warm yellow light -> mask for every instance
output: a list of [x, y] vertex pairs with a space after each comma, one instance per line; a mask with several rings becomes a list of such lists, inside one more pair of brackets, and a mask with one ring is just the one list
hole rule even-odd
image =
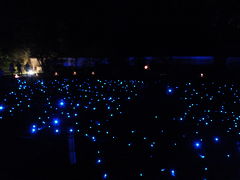
[[29, 75], [34, 75], [36, 73], [32, 70], [31, 70], [27, 72]]
[[77, 72], [73, 72], [74, 77], [76, 74], [77, 76]]

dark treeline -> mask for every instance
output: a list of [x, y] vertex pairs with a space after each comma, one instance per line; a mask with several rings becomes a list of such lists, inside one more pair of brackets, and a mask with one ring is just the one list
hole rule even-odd
[[32, 49], [34, 56], [55, 52], [64, 56], [78, 56], [125, 55], [166, 55], [191, 53], [196, 55], [202, 54], [237, 53], [239, 49], [235, 47], [239, 40], [239, 21], [240, 17], [237, 11], [237, 5], [231, 1], [226, 4], [220, 4], [215, 1], [208, 2], [206, 1], [195, 3], [188, 1], [183, 2], [177, 1], [162, 1], [159, 5], [153, 1], [141, 3], [137, 3], [126, 1], [111, 2], [91, 1], [77, 3], [71, 2], [59, 2], [51, 1], [47, 2], [26, 0], [22, 1], [10, 0], [12, 1], [2, 1], [0, 7], [0, 18], [1, 22], [0, 35], [0, 47], [8, 51], [15, 48], [23, 47]]

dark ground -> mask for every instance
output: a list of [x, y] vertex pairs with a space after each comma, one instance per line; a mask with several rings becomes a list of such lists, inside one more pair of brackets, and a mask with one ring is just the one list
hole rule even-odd
[[[203, 179], [205, 176], [208, 179], [239, 179], [239, 156], [233, 143], [239, 138], [236, 136], [226, 135], [220, 128], [221, 136], [225, 136], [225, 146], [220, 144], [220, 148], [213, 148], [208, 150], [211, 155], [206, 162], [196, 159], [190, 139], [184, 140], [178, 135], [182, 133], [188, 134], [194, 130], [191, 121], [184, 126], [169, 120], [184, 111], [184, 106], [180, 97], [184, 94], [180, 90], [175, 92], [170, 96], [166, 94], [166, 89], [167, 85], [182, 85], [187, 81], [183, 80], [174, 81], [170, 79], [166, 80], [145, 80], [145, 85], [144, 92], [139, 99], [128, 104], [123, 104], [125, 112], [121, 120], [112, 121], [112, 128], [116, 134], [120, 135], [124, 139], [122, 143], [128, 142], [130, 137], [126, 132], [134, 128], [152, 137], [158, 137], [160, 130], [164, 129], [168, 133], [160, 137], [161, 141], [158, 150], [152, 153], [142, 148], [139, 137], [135, 137], [137, 141], [140, 145], [130, 152], [122, 145], [116, 145], [107, 139], [101, 139], [105, 152], [107, 168], [109, 173], [109, 179], [159, 179]], [[83, 137], [76, 137], [77, 165], [70, 165], [68, 158], [68, 137], [63, 135], [59, 136], [44, 134], [34, 136], [28, 133], [27, 129], [31, 121], [25, 113], [20, 116], [8, 117], [8, 119], [0, 122], [1, 145], [0, 152], [0, 179], [4, 180], [13, 179], [22, 179], [26, 180], [35, 179], [43, 180], [48, 179], [59, 179], [63, 177], [67, 179], [102, 179], [102, 174], [101, 169], [97, 168], [94, 162], [96, 158], [94, 152], [96, 146]], [[15, 80], [5, 80], [1, 86], [1, 93], [3, 94], [16, 86]], [[157, 175], [160, 171], [160, 167], [165, 168], [175, 168], [177, 172], [177, 177], [172, 177], [168, 174], [162, 175]], [[229, 149], [236, 154], [235, 159], [229, 161], [219, 156], [224, 152]], [[197, 87], [203, 82], [220, 82], [220, 81], [197, 78], [190, 81]], [[174, 139], [181, 144], [174, 151], [168, 146]], [[144, 169], [145, 177], [130, 176], [134, 174], [139, 174], [139, 169]], [[206, 176], [202, 168], [206, 166], [210, 169]], [[157, 121], [153, 118], [156, 114], [161, 118]], [[236, 83], [236, 80], [231, 82], [225, 81], [223, 83]], [[153, 158], [147, 158], [149, 154], [153, 154]], [[202, 136], [209, 136], [211, 131]]]

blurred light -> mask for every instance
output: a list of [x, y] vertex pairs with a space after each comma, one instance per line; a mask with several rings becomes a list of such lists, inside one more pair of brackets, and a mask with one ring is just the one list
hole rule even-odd
[[57, 76], [59, 75], [58, 72], [55, 72], [54, 75]]
[[30, 70], [26, 73], [28, 73], [28, 75], [34, 75], [36, 73], [32, 70]]
[[201, 143], [199, 142], [195, 142], [194, 144], [195, 148], [199, 149], [201, 147]]
[[55, 125], [59, 124], [59, 120], [58, 119], [54, 119], [54, 123]]
[[77, 72], [73, 72], [74, 77], [76, 74], [77, 76]]
[[218, 136], [217, 138], [216, 136], [214, 139], [215, 142], [218, 142], [219, 140]]
[[93, 135], [92, 139], [95, 143], [96, 139]]
[[4, 107], [2, 106], [0, 106], [0, 111], [4, 110]]
[[200, 75], [202, 79], [204, 76], [204, 74], [202, 73]]
[[60, 101], [59, 105], [62, 106], [66, 105], [65, 104], [64, 101]]
[[91, 74], [94, 75], [95, 75], [95, 74], [94, 70]]
[[17, 79], [17, 78], [21, 78], [20, 77], [17, 73], [14, 77]]
[[175, 178], [175, 170], [171, 170], [171, 176], [174, 176]]
[[145, 70], [149, 70], [149, 66], [147, 65], [145, 65], [144, 68]]
[[167, 94], [172, 94], [173, 93], [173, 89], [172, 88], [168, 88], [167, 90]]
[[107, 179], [108, 176], [106, 172], [103, 176], [104, 179]]

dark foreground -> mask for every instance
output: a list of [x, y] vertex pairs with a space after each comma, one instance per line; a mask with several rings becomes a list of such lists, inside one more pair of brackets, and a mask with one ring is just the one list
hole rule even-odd
[[[0, 179], [42, 179], [59, 179], [63, 177], [67, 179], [111, 179], [115, 180], [132, 179], [149, 179], [153, 180], [162, 179], [240, 179], [240, 138], [239, 122], [240, 118], [240, 83], [236, 81], [213, 81], [202, 79], [187, 81], [156, 80], [150, 81], [131, 80], [63, 79], [47, 79], [30, 80], [20, 79], [1, 89], [0, 110], [1, 125], [0, 130], [1, 135], [0, 162]], [[76, 157], [72, 152], [76, 151]]]

